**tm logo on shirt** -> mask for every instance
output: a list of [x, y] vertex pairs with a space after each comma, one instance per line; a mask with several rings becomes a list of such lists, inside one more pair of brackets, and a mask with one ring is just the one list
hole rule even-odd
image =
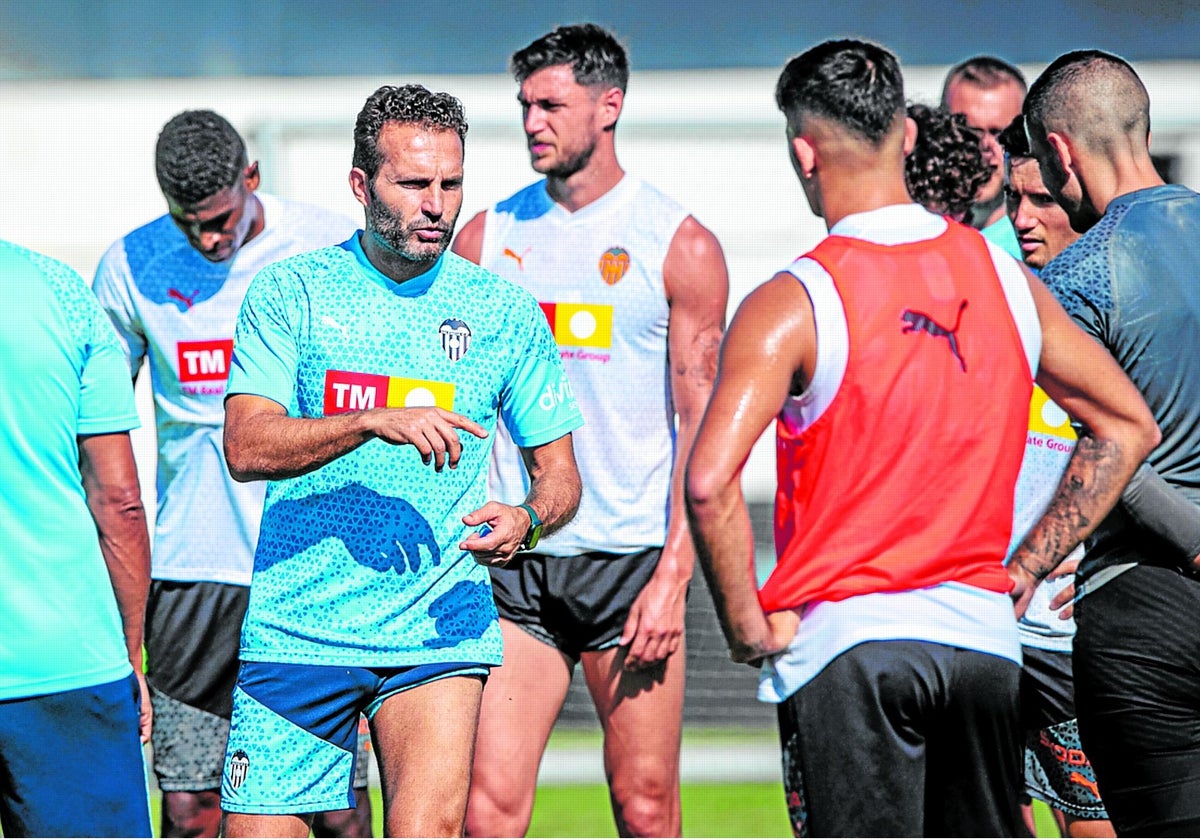
[[182, 341], [177, 343], [177, 369], [182, 391], [189, 395], [223, 395], [229, 372], [229, 366], [233, 350], [233, 339], [213, 339], [200, 341]]
[[455, 385], [451, 383], [333, 370], [327, 370], [325, 378], [323, 411], [326, 416], [354, 411], [362, 411], [386, 407], [390, 408], [439, 407], [452, 412], [454, 405]]

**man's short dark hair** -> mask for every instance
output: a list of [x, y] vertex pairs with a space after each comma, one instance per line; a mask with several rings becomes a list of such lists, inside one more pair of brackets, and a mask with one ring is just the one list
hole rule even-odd
[[575, 83], [588, 87], [616, 87], [625, 92], [630, 73], [627, 52], [612, 32], [592, 23], [583, 23], [559, 27], [514, 53], [510, 60], [510, 69], [517, 83], [522, 84], [531, 74], [548, 67], [566, 65], [572, 67]]
[[158, 135], [155, 152], [156, 175], [161, 191], [171, 200], [183, 206], [194, 206], [235, 185], [242, 176], [248, 164], [246, 149], [243, 139], [228, 121], [211, 110], [188, 110], [177, 115], [167, 122]]
[[1026, 130], [1024, 116], [1019, 113], [1002, 132], [998, 135], [997, 140], [1004, 150], [1006, 155], [1011, 158], [1029, 158], [1033, 157], [1030, 147]]
[[972, 208], [978, 190], [990, 179], [993, 169], [984, 161], [978, 134], [970, 129], [961, 114], [952, 114], [944, 108], [934, 108], [921, 104], [912, 104], [907, 107], [907, 114], [917, 124], [918, 132], [914, 148], [905, 160], [905, 179], [910, 196], [918, 203], [935, 213], [961, 218]]
[[895, 55], [879, 45], [855, 40], [834, 40], [825, 42], [790, 60], [781, 73], [776, 87], [776, 103], [787, 118], [790, 131], [798, 135], [804, 115], [814, 116], [841, 125], [874, 144], [878, 144], [891, 128], [904, 108], [903, 78]]
[[943, 85], [941, 101], [943, 106], [948, 105], [948, 94], [953, 81], [965, 81], [986, 89], [991, 89], [1009, 83], [1016, 83], [1024, 93], [1028, 87], [1024, 74], [1018, 67], [994, 56], [983, 55], [970, 58], [957, 64], [948, 72]]
[[1147, 138], [1150, 130], [1149, 96], [1139, 76], [1128, 62], [1116, 55], [1098, 50], [1078, 50], [1061, 55], [1044, 70], [1031, 87], [1022, 110], [1030, 130], [1060, 130], [1069, 126], [1078, 139], [1089, 141], [1115, 131], [1124, 134], [1136, 133]]
[[364, 171], [370, 182], [374, 180], [382, 160], [378, 147], [378, 139], [384, 125], [390, 122], [419, 125], [428, 129], [454, 130], [464, 143], [468, 128], [462, 103], [450, 93], [433, 93], [421, 85], [410, 84], [401, 86], [382, 86], [369, 96], [357, 117], [354, 132], [353, 166]]

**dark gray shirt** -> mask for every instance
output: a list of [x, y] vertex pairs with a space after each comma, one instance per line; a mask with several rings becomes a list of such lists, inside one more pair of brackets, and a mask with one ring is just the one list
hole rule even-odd
[[[1097, 224], [1044, 268], [1041, 279], [1078, 323], [1107, 348], [1142, 393], [1162, 432], [1162, 441], [1147, 460], [1169, 488], [1191, 503], [1191, 507], [1176, 505], [1185, 514], [1194, 511], [1194, 522], [1200, 522], [1200, 195], [1182, 186], [1167, 185], [1136, 191], [1115, 199]], [[1127, 496], [1087, 542], [1087, 553], [1079, 571], [1081, 583], [1105, 568], [1130, 562], [1187, 568], [1197, 546], [1181, 543], [1164, 527], [1146, 527], [1156, 520], [1155, 511], [1138, 511]]]

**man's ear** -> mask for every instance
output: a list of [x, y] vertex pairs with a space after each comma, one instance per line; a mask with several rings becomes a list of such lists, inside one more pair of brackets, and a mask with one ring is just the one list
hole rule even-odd
[[349, 177], [349, 183], [355, 197], [361, 205], [365, 208], [370, 206], [370, 193], [367, 175], [361, 168], [355, 167], [350, 170]]
[[1047, 132], [1047, 143], [1054, 151], [1058, 158], [1064, 173], [1071, 174], [1075, 172], [1073, 165], [1075, 159], [1074, 146], [1070, 138], [1057, 132]]
[[598, 106], [601, 110], [601, 123], [603, 131], [610, 131], [614, 129], [622, 110], [624, 93], [617, 87], [611, 87], [600, 94], [597, 100]]
[[904, 155], [907, 157], [912, 151], [915, 146], [919, 131], [917, 124], [911, 117], [905, 117], [905, 130], [903, 147]]
[[815, 147], [805, 136], [801, 135], [792, 137], [790, 141], [796, 173], [804, 180], [811, 180], [817, 168], [817, 155]]
[[253, 192], [260, 186], [260, 173], [258, 161], [254, 161], [247, 166], [243, 172], [243, 183], [248, 191]]

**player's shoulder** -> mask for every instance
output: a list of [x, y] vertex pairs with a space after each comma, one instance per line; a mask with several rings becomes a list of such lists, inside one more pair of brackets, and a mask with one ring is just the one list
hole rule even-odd
[[1182, 185], [1162, 185], [1132, 193], [1114, 200], [1097, 226], [1103, 223], [1110, 215], [1114, 217], [1110, 225], [1115, 249], [1126, 247], [1137, 249], [1148, 246], [1163, 249], [1170, 249], [1175, 239], [1193, 240], [1200, 225], [1200, 194]]
[[1105, 217], [1045, 265], [1039, 273], [1040, 279], [1052, 293], [1061, 298], [1061, 294], [1070, 291], [1077, 293], [1099, 292], [1102, 288], [1106, 294], [1111, 282], [1110, 270], [1113, 235], [1124, 213], [1114, 213]]
[[346, 270], [354, 265], [355, 257], [342, 243], [324, 245], [296, 253], [268, 264], [259, 271], [257, 276], [288, 276], [301, 278], [318, 277], [329, 272]]
[[[33, 295], [54, 301], [64, 314], [67, 328], [83, 342], [91, 336], [97, 340], [116, 344], [116, 336], [101, 309], [99, 300], [78, 273], [66, 263], [52, 257], [10, 242], [0, 240], [0, 275], [17, 289], [18, 301], [24, 295]], [[93, 328], [100, 324], [100, 332], [96, 333]]]
[[443, 258], [443, 272], [463, 293], [485, 303], [490, 307], [516, 312], [522, 315], [531, 313], [539, 307], [536, 298], [528, 291], [514, 282], [455, 253], [448, 251]]
[[38, 276], [55, 291], [60, 293], [66, 291], [76, 294], [86, 292], [87, 288], [79, 274], [64, 262], [20, 245], [0, 239], [0, 271], [8, 282], [24, 282], [16, 278], [23, 276]]
[[500, 293], [508, 294], [514, 291], [519, 292], [525, 292], [517, 284], [482, 266], [449, 250], [443, 256], [443, 271], [446, 276], [452, 278], [454, 282], [468, 285], [493, 289]]
[[163, 247], [172, 247], [180, 240], [187, 242], [169, 214], [163, 214], [133, 229], [118, 240], [118, 243], [131, 241], [140, 242], [144, 241], [153, 242]]
[[139, 275], [154, 265], [156, 261], [168, 255], [190, 251], [191, 247], [169, 214], [164, 214], [130, 231], [111, 244], [100, 260], [102, 265], [123, 260], [132, 275]]
[[343, 242], [358, 229], [358, 224], [344, 214], [319, 205], [279, 198], [270, 194], [258, 193], [260, 200], [263, 204], [268, 230], [274, 235], [289, 241], [289, 249], [298, 251], [314, 249]]
[[531, 221], [546, 215], [553, 207], [553, 200], [548, 193], [545, 178], [523, 188], [509, 197], [498, 202], [488, 211], [488, 216], [498, 219], [508, 217], [515, 221], [522, 222]]
[[1114, 213], [1105, 217], [1043, 267], [1039, 273], [1040, 281], [1071, 316], [1079, 318], [1091, 318], [1090, 312], [1112, 312], [1116, 306], [1112, 253], [1113, 234], [1121, 214]]
[[672, 196], [655, 185], [635, 175], [627, 173], [625, 177], [629, 183], [628, 187], [630, 195], [634, 197], [638, 204], [647, 203], [656, 205], [660, 208], [667, 208], [673, 211], [690, 215], [684, 206]]

